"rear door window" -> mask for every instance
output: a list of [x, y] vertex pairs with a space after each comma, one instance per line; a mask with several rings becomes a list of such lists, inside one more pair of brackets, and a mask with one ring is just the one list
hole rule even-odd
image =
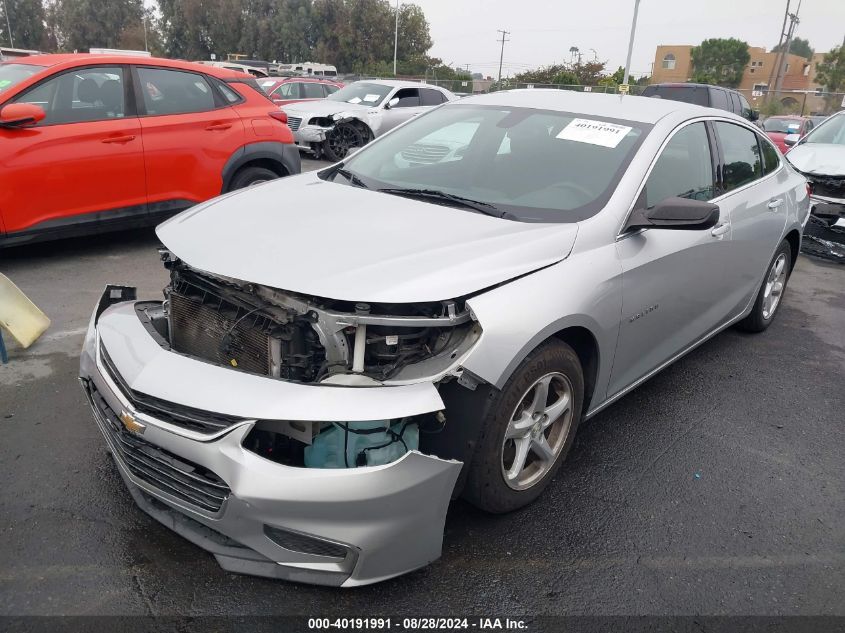
[[201, 74], [168, 69], [138, 67], [138, 73], [143, 99], [147, 115], [158, 115], [175, 114], [210, 111], [216, 107], [212, 88]]
[[731, 111], [728, 94], [724, 90], [717, 88], [711, 88], [711, 107], [724, 110]]
[[699, 105], [705, 106], [709, 106], [709, 90], [707, 86], [686, 86], [682, 85], [676, 86], [655, 85], [646, 87], [642, 96], [655, 97]]
[[761, 149], [763, 160], [763, 172], [765, 176], [775, 171], [780, 166], [780, 158], [778, 150], [766, 139], [759, 137], [759, 142]]
[[308, 99], [320, 99], [324, 98], [325, 94], [321, 84], [316, 82], [312, 83], [307, 82], [300, 84], [304, 91], [303, 98]]
[[426, 106], [432, 106], [439, 105], [445, 101], [445, 95], [439, 91], [428, 88], [429, 89], [420, 89], [421, 101], [421, 105]]
[[715, 126], [723, 152], [723, 185], [726, 192], [739, 188], [761, 177], [762, 173], [762, 163], [760, 155], [760, 149], [757, 139], [757, 134], [739, 125], [717, 121]]

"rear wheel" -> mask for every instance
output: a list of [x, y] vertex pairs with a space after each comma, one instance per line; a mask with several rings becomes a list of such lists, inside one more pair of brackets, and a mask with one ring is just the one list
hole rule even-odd
[[329, 160], [336, 162], [344, 159], [351, 149], [359, 148], [366, 144], [369, 138], [365, 131], [359, 126], [349, 122], [336, 125], [332, 131], [328, 133], [322, 147], [323, 151]]
[[766, 329], [772, 322], [781, 304], [791, 270], [791, 247], [788, 241], [784, 240], [780, 245], [768, 267], [767, 272], [750, 314], [739, 323], [739, 327], [745, 331], [757, 333]]
[[584, 388], [583, 374], [578, 357], [570, 347], [557, 339], [543, 344], [526, 357], [493, 402], [488, 419], [484, 420], [484, 432], [469, 470], [464, 496], [473, 504], [486, 511], [497, 513], [512, 511], [529, 503], [538, 497], [550, 482], [571, 447], [580, 418]]
[[232, 191], [268, 181], [278, 178], [278, 174], [267, 168], [258, 166], [249, 166], [241, 169], [234, 176], [228, 190]]

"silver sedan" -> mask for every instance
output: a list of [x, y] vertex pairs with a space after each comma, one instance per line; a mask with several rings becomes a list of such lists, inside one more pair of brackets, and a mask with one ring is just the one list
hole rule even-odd
[[509, 512], [534, 500], [547, 487], [569, 451], [580, 424], [696, 346], [733, 324], [755, 333], [767, 329], [779, 311], [808, 215], [807, 185], [756, 127], [725, 111], [638, 97], [532, 90], [489, 94], [446, 104], [385, 135], [347, 160], [315, 173], [270, 182], [204, 203], [158, 226], [162, 259], [172, 276], [163, 301], [137, 299], [133, 287], [109, 286], [93, 314], [81, 358], [80, 376], [98, 425], [137, 504], [160, 522], [211, 552], [227, 570], [322, 584], [350, 586], [377, 582], [425, 565], [439, 556], [448, 501], [459, 494], [490, 513]]

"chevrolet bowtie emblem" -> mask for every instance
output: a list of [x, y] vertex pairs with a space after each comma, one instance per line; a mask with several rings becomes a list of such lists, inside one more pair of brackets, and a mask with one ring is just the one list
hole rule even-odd
[[129, 432], [137, 434], [143, 434], [145, 430], [145, 425], [137, 421], [133, 415], [126, 411], [122, 411], [119, 417], [123, 425]]

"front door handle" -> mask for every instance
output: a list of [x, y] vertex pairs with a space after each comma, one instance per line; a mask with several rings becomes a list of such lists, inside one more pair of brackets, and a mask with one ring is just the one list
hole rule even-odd
[[216, 124], [212, 124], [205, 128], [208, 131], [229, 130], [233, 125], [229, 123], [218, 123]]
[[780, 199], [772, 199], [767, 205], [768, 209], [771, 211], [775, 211], [783, 204], [783, 200], [782, 198]]
[[711, 231], [712, 236], [721, 238], [723, 236], [729, 231], [730, 227], [730, 223], [722, 223], [714, 227]]
[[133, 135], [123, 135], [121, 136], [116, 136], [104, 138], [101, 142], [104, 143], [117, 143], [121, 144], [133, 141], [137, 137]]

